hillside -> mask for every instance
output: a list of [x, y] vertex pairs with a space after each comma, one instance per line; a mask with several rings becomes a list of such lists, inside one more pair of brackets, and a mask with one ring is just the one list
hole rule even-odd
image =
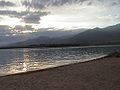
[[51, 47], [64, 46], [78, 46], [89, 45], [87, 46], [92, 45], [105, 45], [120, 44], [120, 24], [118, 24], [116, 25], [111, 26], [104, 28], [100, 28], [88, 29], [88, 30], [81, 33], [69, 35], [59, 37], [55, 37], [41, 36], [37, 37], [33, 39], [30, 39], [25, 41], [12, 44], [9, 45], [9, 47], [49, 47], [53, 46]]
[[73, 42], [71, 43], [78, 44], [87, 44], [85, 45], [89, 44], [87, 45], [98, 44], [120, 44], [120, 24], [116, 24], [118, 25], [111, 26], [104, 28], [98, 28], [90, 29], [82, 33], [76, 35], [69, 39], [68, 42], [70, 39], [71, 42], [69, 43]]

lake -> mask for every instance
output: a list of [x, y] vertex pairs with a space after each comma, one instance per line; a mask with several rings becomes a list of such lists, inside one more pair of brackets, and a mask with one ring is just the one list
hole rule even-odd
[[73, 47], [55, 48], [46, 48], [42, 49], [38, 48], [34, 49], [33, 48], [15, 49], [0, 49], [0, 76], [2, 76], [12, 74], [24, 72], [36, 70], [48, 68], [64, 65], [74, 63], [83, 62], [91, 60], [102, 57], [106, 56], [107, 54], [111, 52], [118, 51], [120, 52], [120, 46], [93, 46], [91, 47]]

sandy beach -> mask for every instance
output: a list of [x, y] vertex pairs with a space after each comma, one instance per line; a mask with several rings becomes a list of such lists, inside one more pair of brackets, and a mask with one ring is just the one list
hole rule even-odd
[[0, 90], [120, 90], [120, 58], [118, 57], [108, 57], [104, 58], [92, 61], [81, 63], [74, 64], [70, 65], [62, 66], [60, 67], [43, 70], [41, 70], [30, 72], [20, 74], [5, 76], [0, 77]]

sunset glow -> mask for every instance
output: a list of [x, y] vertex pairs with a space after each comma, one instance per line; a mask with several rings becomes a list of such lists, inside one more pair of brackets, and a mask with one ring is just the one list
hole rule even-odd
[[120, 13], [118, 13], [120, 8], [120, 5], [119, 0], [114, 0], [114, 2], [109, 0], [103, 1], [105, 0], [90, 0], [84, 1], [78, 0], [77, 2], [73, 0], [70, 0], [66, 2], [63, 0], [57, 2], [52, 0], [43, 1], [39, 0], [28, 0], [30, 1], [24, 0], [0, 0], [1, 5], [0, 8], [0, 25], [7, 25], [13, 28], [18, 25], [23, 27], [27, 25], [31, 26], [34, 29], [32, 30], [26, 29], [22, 30], [22, 33], [30, 33], [39, 31], [42, 28], [49, 28], [66, 29], [83, 28], [87, 28], [104, 27], [112, 25], [119, 23], [120, 17]]

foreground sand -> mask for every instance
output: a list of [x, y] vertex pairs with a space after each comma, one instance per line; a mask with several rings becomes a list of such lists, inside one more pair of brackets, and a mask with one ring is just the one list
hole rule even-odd
[[31, 72], [23, 74], [14, 75], [8, 76], [0, 77], [0, 90], [120, 90], [120, 58], [112, 57], [107, 57], [109, 58], [105, 58], [88, 62], [75, 64], [51, 69], [44, 70]]

